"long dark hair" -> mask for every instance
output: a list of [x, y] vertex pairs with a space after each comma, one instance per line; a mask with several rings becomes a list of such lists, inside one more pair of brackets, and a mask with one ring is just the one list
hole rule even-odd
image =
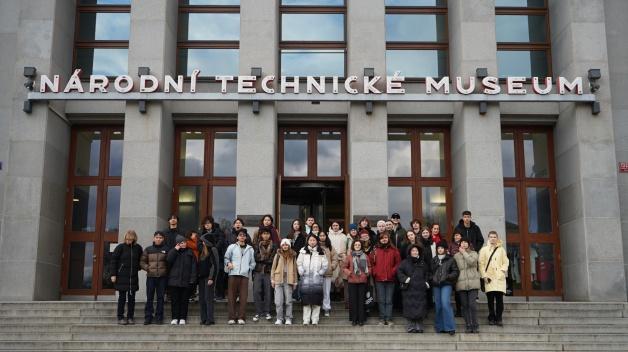
[[260, 220], [259, 227], [264, 227], [264, 219], [268, 217], [271, 221], [271, 225], [269, 226], [273, 226], [274, 222], [274, 219], [271, 214], [264, 214]]
[[331, 252], [332, 248], [332, 244], [330, 239], [327, 233], [320, 231], [319, 234], [319, 246], [321, 242], [320, 237], [321, 234], [325, 235], [325, 241], [322, 241], [322, 242], [326, 248], [328, 248]]
[[299, 224], [299, 232], [301, 233], [303, 232], [302, 229], [301, 221], [298, 219], [294, 219], [291, 224], [290, 230], [288, 231], [287, 238], [291, 240], [294, 240], [295, 238], [295, 233], [294, 226], [295, 222], [298, 222]]
[[306, 241], [306, 245], [304, 247], [306, 255], [307, 254], [311, 254], [310, 250], [309, 249], [309, 239], [311, 238], [315, 238], [317, 242], [316, 247], [317, 248], [315, 248], [319, 255], [324, 255], [324, 251], [321, 247], [319, 242], [319, 238], [315, 235], [311, 234], [307, 237]]
[[203, 219], [200, 226], [201, 232], [205, 231], [205, 229], [204, 225], [208, 222], [212, 225], [211, 229], [214, 230], [216, 226], [214, 218], [210, 215], [208, 215], [203, 218]]

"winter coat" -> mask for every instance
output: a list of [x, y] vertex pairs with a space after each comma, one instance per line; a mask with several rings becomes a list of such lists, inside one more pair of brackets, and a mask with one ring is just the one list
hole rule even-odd
[[165, 240], [164, 242], [166, 246], [168, 251], [176, 246], [176, 236], [179, 235], [183, 236], [182, 232], [181, 234], [178, 228], [170, 229], [172, 228], [168, 228], [162, 231], [165, 235]]
[[349, 283], [367, 283], [372, 272], [372, 263], [370, 257], [367, 255], [365, 255], [367, 260], [368, 273], [362, 272], [357, 276], [354, 271], [353, 259], [350, 252], [347, 255], [343, 269], [343, 274], [347, 279]]
[[301, 231], [294, 240], [293, 245], [292, 243], [292, 248], [297, 254], [300, 253], [301, 249], [305, 247], [306, 245], [306, 237], [307, 235]]
[[140, 263], [141, 268], [147, 272], [147, 277], [166, 277], [168, 273], [167, 256], [168, 251], [164, 242], [159, 246], [154, 245], [145, 248], [141, 256]]
[[325, 254], [322, 248], [318, 247], [311, 251], [308, 246], [301, 250], [297, 259], [297, 267], [300, 278], [299, 286], [303, 305], [321, 305], [323, 300], [323, 276], [329, 267], [329, 263]]
[[114, 284], [115, 289], [119, 291], [135, 291], [139, 290], [138, 273], [140, 269], [140, 261], [142, 253], [142, 247], [138, 244], [127, 245], [126, 243], [121, 243], [117, 245], [112, 254], [110, 271], [116, 277], [116, 281]]
[[[279, 247], [281, 239], [276, 228], [272, 225], [268, 227], [270, 230], [271, 238], [270, 236], [271, 242], [275, 243], [275, 246]], [[259, 240], [259, 232], [262, 227], [261, 227], [254, 231], [252, 242], [253, 240], [253, 243], [257, 243]]]
[[391, 240], [395, 240], [393, 242], [397, 248], [401, 248], [402, 244], [402, 243], [405, 239], [405, 236], [407, 232], [400, 224], [397, 227], [397, 229], [392, 231], [391, 234]]
[[296, 259], [297, 255], [294, 251], [290, 249], [292, 255], [290, 257], [286, 257], [282, 256], [279, 252], [276, 253], [274, 258], [271, 270], [271, 283], [278, 284], [284, 284], [284, 268], [286, 268], [286, 274], [287, 283], [291, 285], [297, 285], [297, 266]]
[[[401, 247], [398, 247], [399, 249], [400, 254], [401, 258], [402, 261], [406, 259], [409, 255], [408, 250], [412, 244], [413, 243], [403, 242], [401, 243]], [[414, 244], [417, 244], [421, 246], [423, 245], [419, 242], [418, 242]], [[429, 258], [431, 259], [431, 255]]]
[[459, 270], [457, 266], [456, 261], [450, 255], [446, 254], [442, 261], [436, 256], [432, 259], [431, 274], [431, 286], [438, 287], [442, 287], [447, 285], [451, 286], [455, 286], [457, 279], [459, 275]]
[[408, 319], [413, 320], [422, 320], [426, 315], [427, 297], [426, 293], [430, 279], [429, 267], [425, 262], [423, 257], [414, 258], [409, 256], [400, 264], [397, 273], [397, 277], [401, 285], [409, 278], [407, 289], [401, 290], [403, 307], [403, 316]]
[[206, 237], [200, 241], [201, 245], [198, 268], [198, 277], [205, 280], [211, 279], [212, 281], [216, 281], [221, 262], [220, 260], [221, 256], [220, 255], [217, 247], [211, 242]]
[[341, 229], [337, 232], [333, 231], [330, 226], [327, 234], [331, 242], [333, 248], [339, 256], [339, 259], [343, 259], [347, 252], [348, 236], [343, 233], [343, 229]]
[[472, 220], [470, 223], [470, 227], [466, 228], [462, 219], [461, 219], [455, 229], [459, 231], [463, 237], [468, 238], [469, 242], [473, 249], [479, 249], [483, 247], [484, 243], [484, 238], [480, 229]]
[[226, 237], [224, 233], [220, 228], [219, 224], [215, 223], [212, 228], [212, 229], [208, 231], [204, 229], [204, 227], [201, 228], [201, 234], [200, 239], [204, 241], [208, 241], [212, 243], [214, 247], [218, 250], [222, 256], [226, 250], [227, 246], [226, 241]]
[[[254, 269], [256, 265], [253, 246], [246, 244], [243, 250], [237, 242], [228, 247], [224, 257], [225, 272], [230, 276], [243, 276], [248, 277]], [[233, 266], [232, 270], [227, 269], [227, 264], [232, 262]]]
[[394, 246], [390, 245], [385, 248], [377, 246], [371, 251], [370, 255], [373, 267], [373, 277], [376, 282], [394, 282], [396, 276], [396, 272], [401, 260], [399, 252]]
[[460, 272], [457, 280], [456, 287], [456, 291], [464, 291], [476, 289], [480, 290], [480, 275], [478, 269], [478, 253], [469, 249], [463, 253], [460, 251], [453, 256]]
[[334, 248], [330, 249], [322, 247], [324, 251], [327, 258], [327, 260], [329, 264], [327, 269], [324, 275], [326, 277], [333, 277], [339, 264], [338, 256]]
[[496, 247], [497, 249], [491, 260], [490, 264], [488, 264], [488, 270], [485, 270], [487, 266], [488, 260], [495, 247], [491, 246], [490, 243], [485, 246], [480, 250], [479, 257], [479, 264], [480, 276], [483, 278], [490, 278], [491, 281], [485, 280], [485, 291], [490, 292], [494, 291], [506, 293], [506, 275], [509, 264], [509, 260], [506, 252], [502, 244], [501, 240], [498, 240]]
[[197, 282], [197, 264], [196, 259], [191, 249], [187, 248], [182, 248], [178, 250], [176, 248], [172, 248], [168, 253], [167, 259], [169, 266], [168, 286], [176, 287], [189, 287]]
[[273, 259], [277, 250], [277, 247], [271, 240], [269, 246], [270, 246], [268, 258], [264, 260], [262, 259], [262, 255], [259, 243], [254, 245], [254, 257], [256, 262], [254, 271], [261, 273], [270, 273], [272, 267]]

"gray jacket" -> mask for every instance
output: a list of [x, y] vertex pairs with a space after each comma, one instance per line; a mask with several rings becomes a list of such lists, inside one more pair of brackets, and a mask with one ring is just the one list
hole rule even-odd
[[[224, 256], [225, 272], [230, 276], [244, 276], [248, 277], [254, 269], [256, 265], [253, 247], [248, 244], [242, 249], [238, 243], [230, 244]], [[229, 270], [227, 267], [228, 263], [232, 263], [233, 269]]]

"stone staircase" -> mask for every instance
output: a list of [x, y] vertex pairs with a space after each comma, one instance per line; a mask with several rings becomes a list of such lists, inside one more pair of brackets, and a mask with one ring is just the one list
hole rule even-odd
[[[433, 311], [428, 317], [425, 334], [406, 334], [404, 328], [404, 319], [395, 312], [394, 326], [376, 326], [377, 318], [372, 316], [364, 327], [352, 327], [348, 320], [348, 312], [342, 304], [334, 304], [331, 318], [321, 317], [320, 326], [301, 326], [301, 305], [295, 304], [295, 326], [274, 326], [274, 320], [252, 323], [253, 307], [250, 303], [248, 319], [246, 326], [227, 326], [226, 302], [216, 303], [216, 326], [199, 326], [198, 303], [191, 304], [187, 326], [156, 325], [142, 326], [144, 302], [136, 303], [136, 326], [117, 326], [115, 316], [116, 302], [81, 302], [63, 301], [59, 302], [0, 302], [0, 351], [151, 351], [155, 350], [178, 351], [206, 350], [215, 351], [275, 350], [306, 351], [320, 350], [333, 351], [365, 350], [374, 351], [410, 350], [435, 351], [628, 351], [628, 304], [620, 303], [520, 302], [507, 303], [504, 315], [504, 327], [486, 325], [486, 303], [480, 303], [480, 334], [465, 334], [463, 320], [457, 317], [458, 333], [454, 336], [433, 333]], [[167, 304], [165, 317], [169, 317], [170, 310]]]

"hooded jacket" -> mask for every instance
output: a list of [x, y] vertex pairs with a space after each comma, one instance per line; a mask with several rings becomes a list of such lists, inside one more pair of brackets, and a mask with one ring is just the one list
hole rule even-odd
[[456, 291], [479, 290], [480, 288], [480, 274], [478, 270], [478, 253], [470, 249], [466, 250], [468, 251], [462, 252], [460, 251], [453, 256], [460, 271], [456, 285]]
[[[484, 243], [484, 238], [480, 229], [472, 220], [470, 223], [470, 228], [465, 227], [462, 219], [461, 219], [455, 229], [461, 233], [462, 237], [466, 237], [469, 241], [470, 245], [475, 249], [483, 248]], [[453, 243], [453, 237], [451, 241]]]
[[391, 282], [395, 280], [397, 269], [401, 261], [401, 258], [398, 250], [394, 246], [389, 244], [388, 246], [384, 247], [378, 244], [370, 254], [373, 270], [373, 277], [376, 282]]
[[135, 243], [129, 246], [125, 243], [119, 243], [113, 251], [111, 262], [111, 273], [115, 273], [116, 279], [114, 286], [117, 291], [135, 291], [139, 290], [138, 276], [138, 272], [140, 269], [140, 260], [142, 253], [142, 248], [139, 244]]
[[278, 284], [284, 284], [284, 267], [286, 271], [287, 284], [293, 285], [297, 285], [297, 265], [296, 260], [297, 254], [291, 248], [288, 255], [283, 255], [280, 253], [281, 249], [276, 252], [273, 262], [271, 270], [271, 283]]
[[459, 270], [457, 266], [456, 262], [449, 254], [445, 254], [444, 258], [441, 261], [438, 256], [433, 257], [431, 270], [432, 274], [432, 286], [437, 287], [442, 287], [447, 285], [451, 286], [455, 286], [457, 279], [459, 275]]
[[[253, 247], [247, 243], [243, 249], [237, 242], [228, 247], [224, 257], [225, 272], [230, 276], [243, 276], [248, 277], [254, 269], [256, 265], [254, 251]], [[232, 263], [233, 267], [230, 271], [227, 267], [227, 263]]]
[[178, 250], [176, 248], [172, 248], [168, 253], [167, 259], [170, 269], [168, 283], [169, 286], [178, 287], [188, 287], [197, 282], [197, 263], [194, 255], [191, 249], [187, 248], [182, 248]]
[[[506, 275], [509, 264], [509, 260], [506, 252], [502, 244], [501, 240], [498, 240], [496, 246], [491, 246], [489, 243], [480, 250], [479, 257], [479, 263], [480, 276], [485, 279], [489, 277], [490, 281], [485, 280], [485, 291], [490, 292], [494, 291], [506, 293]], [[490, 263], [488, 263], [489, 258], [496, 247], [495, 253], [492, 257]]]

